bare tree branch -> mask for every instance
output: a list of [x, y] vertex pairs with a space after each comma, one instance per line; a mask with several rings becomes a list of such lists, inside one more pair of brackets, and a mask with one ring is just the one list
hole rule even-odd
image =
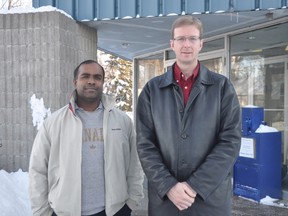
[[2, 2], [1, 9], [6, 8], [9, 10], [12, 8], [21, 6], [23, 5], [21, 0], [5, 0], [3, 1]]
[[3, 9], [5, 6], [8, 0], [4, 1], [2, 1], [1, 9]]

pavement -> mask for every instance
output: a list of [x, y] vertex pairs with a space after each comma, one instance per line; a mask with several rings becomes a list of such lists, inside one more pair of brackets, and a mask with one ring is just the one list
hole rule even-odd
[[[275, 201], [272, 205], [265, 205], [249, 199], [243, 197], [233, 196], [232, 205], [232, 216], [288, 216], [288, 173], [284, 179], [283, 177], [282, 184], [282, 189], [283, 199]], [[148, 216], [147, 207], [148, 209], [147, 187], [146, 185], [145, 187], [145, 180], [144, 182], [144, 194], [145, 196], [140, 205], [139, 208], [132, 212], [131, 216]], [[163, 215], [158, 215], [161, 216]]]
[[[285, 202], [287, 206], [287, 207], [282, 207], [281, 208], [279, 203], [275, 203], [275, 205], [279, 205], [279, 206], [274, 206], [264, 205], [254, 201], [249, 200], [245, 198], [234, 196], [233, 195], [233, 199], [232, 216], [288, 216], [288, 204], [288, 200], [285, 201], [281, 200], [281, 202]], [[143, 203], [145, 204], [140, 208], [134, 211], [133, 211], [131, 216], [148, 216], [147, 207], [147, 203]], [[163, 215], [158, 215], [161, 216]]]
[[[272, 206], [261, 204], [260, 203], [245, 199], [245, 198], [235, 196], [234, 195], [233, 200], [232, 216], [288, 216], [288, 204], [288, 200], [281, 200], [274, 204], [279, 206]], [[281, 204], [286, 205], [287, 205], [287, 207], [281, 207]]]

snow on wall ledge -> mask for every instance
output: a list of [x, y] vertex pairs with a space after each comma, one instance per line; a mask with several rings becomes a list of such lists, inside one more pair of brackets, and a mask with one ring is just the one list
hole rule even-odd
[[9, 14], [28, 13], [45, 12], [57, 11], [61, 13], [74, 20], [69, 14], [64, 11], [52, 6], [43, 6], [38, 8], [30, 7], [19, 7], [11, 8], [10, 10], [3, 8], [4, 9], [0, 9], [0, 14]]

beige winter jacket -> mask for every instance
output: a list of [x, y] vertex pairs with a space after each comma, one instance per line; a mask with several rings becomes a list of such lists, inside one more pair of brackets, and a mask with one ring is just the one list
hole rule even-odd
[[[81, 216], [81, 189], [82, 123], [80, 119], [75, 115], [75, 92], [74, 92], [68, 105], [55, 112], [45, 120], [35, 139], [31, 154], [29, 170], [29, 191], [32, 210], [34, 216], [47, 216], [52, 215], [53, 210], [59, 216]], [[143, 195], [143, 173], [141, 168], [136, 150], [136, 137], [134, 128], [131, 119], [123, 112], [113, 107], [114, 101], [108, 96], [103, 94], [102, 101], [104, 108], [103, 128], [104, 142], [105, 178], [105, 193], [106, 199], [105, 208], [107, 216], [111, 216], [121, 209], [126, 202], [132, 210], [138, 204]]]

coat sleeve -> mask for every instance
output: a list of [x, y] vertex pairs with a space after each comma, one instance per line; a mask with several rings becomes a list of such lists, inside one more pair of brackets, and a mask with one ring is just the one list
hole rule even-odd
[[[149, 183], [163, 200], [167, 193], [173, 186], [177, 184], [177, 179], [172, 175], [167, 167], [164, 162], [160, 152], [159, 145], [157, 141], [157, 137], [155, 133], [155, 126], [153, 122], [151, 107], [150, 92], [149, 85], [146, 85], [142, 91], [138, 99], [136, 114], [137, 149], [141, 163], [141, 164], [149, 182]], [[158, 108], [161, 109], [161, 107]]]
[[51, 208], [48, 202], [48, 162], [50, 150], [50, 142], [44, 123], [43, 125], [37, 134], [34, 141], [30, 158], [29, 171], [29, 192], [30, 200], [33, 216], [48, 215], [52, 215], [53, 210]]
[[130, 161], [127, 178], [128, 186], [129, 199], [127, 202], [128, 206], [132, 209], [135, 209], [136, 206], [140, 204], [140, 200], [144, 197], [143, 190], [143, 185], [144, 175], [139, 159], [136, 148], [136, 133], [132, 122], [129, 118], [130, 122], [128, 125], [130, 125], [130, 135], [129, 139], [130, 143]]
[[213, 146], [214, 146], [198, 168], [189, 178], [187, 181], [190, 186], [197, 191], [197, 192], [204, 200], [218, 188], [225, 179], [230, 178], [230, 174], [232, 170], [234, 164], [239, 154], [240, 147], [241, 143], [241, 111], [237, 95], [231, 82], [226, 78], [220, 92], [221, 92], [220, 111], [219, 116], [220, 124], [219, 130], [217, 132]]

